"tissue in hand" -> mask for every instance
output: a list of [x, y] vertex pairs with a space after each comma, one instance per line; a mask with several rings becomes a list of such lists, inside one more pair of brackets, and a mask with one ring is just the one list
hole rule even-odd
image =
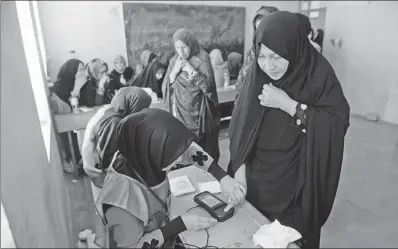
[[301, 234], [294, 229], [286, 226], [281, 225], [277, 219], [273, 223], [264, 225], [253, 235], [253, 241], [255, 245], [259, 245], [264, 248], [287, 248], [288, 244], [297, 240], [301, 238]]

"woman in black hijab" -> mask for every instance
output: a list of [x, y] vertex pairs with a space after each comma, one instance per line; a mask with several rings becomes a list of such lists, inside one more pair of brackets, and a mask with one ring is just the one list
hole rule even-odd
[[[70, 106], [69, 98], [70, 99], [72, 95], [84, 95], [80, 92], [87, 82], [87, 76], [85, 71], [83, 62], [77, 59], [70, 59], [61, 66], [57, 76], [57, 80], [50, 89], [51, 92], [55, 94], [64, 102]], [[72, 157], [66, 132], [59, 134], [61, 145], [65, 153], [65, 157], [64, 159], [68, 162], [72, 161]], [[81, 158], [81, 154], [80, 154], [77, 136], [75, 133], [72, 133], [72, 141], [74, 153], [78, 162]], [[73, 173], [73, 168], [68, 168], [65, 165], [65, 170], [69, 173]]]
[[307, 35], [310, 42], [320, 53], [321, 51], [321, 46], [317, 43], [313, 41], [314, 37], [314, 32], [309, 18], [305, 15], [301, 13], [295, 13], [296, 16], [301, 25], [302, 28]]
[[[106, 238], [110, 239], [110, 248], [159, 248], [173, 248], [173, 243], [177, 234], [186, 230], [199, 230], [207, 228], [218, 221], [192, 213], [186, 213], [170, 221], [168, 220], [171, 197], [169, 182], [167, 178], [168, 171], [180, 160], [183, 153], [187, 154], [193, 159], [194, 165], [209, 172], [217, 179], [230, 178], [205, 151], [194, 142], [195, 137], [184, 125], [170, 113], [162, 110], [148, 108], [124, 118], [119, 125], [117, 133], [117, 145], [118, 149], [111, 164], [108, 169], [104, 184], [96, 204], [99, 214], [104, 218]], [[100, 245], [109, 247], [102, 242], [103, 234], [99, 234], [96, 243]], [[196, 161], [197, 155], [201, 155], [201, 162]], [[236, 182], [231, 177], [231, 186]]]
[[324, 35], [324, 31], [321, 29], [317, 29], [316, 34], [314, 36], [313, 41], [318, 44], [321, 48], [321, 52], [322, 52], [323, 44]]
[[302, 247], [319, 247], [321, 229], [330, 214], [335, 197], [339, 180], [343, 156], [344, 138], [349, 125], [349, 115], [350, 109], [333, 69], [326, 59], [311, 45], [297, 18], [290, 12], [283, 11], [273, 13], [263, 18], [255, 34], [254, 43], [256, 61], [248, 75], [246, 86], [239, 95], [234, 109], [229, 130], [231, 159], [229, 169], [236, 179], [247, 186], [247, 199], [261, 212], [271, 220], [278, 219], [282, 224], [295, 228], [303, 237], [300, 242]]
[[165, 67], [159, 60], [155, 59], [156, 57], [155, 53], [150, 52], [149, 56], [147, 56], [147, 61], [143, 61], [144, 65], [146, 64], [146, 65], [142, 73], [133, 80], [132, 85], [133, 86], [135, 86], [143, 88], [151, 88], [153, 92], [157, 94], [158, 98], [162, 98], [163, 96], [161, 88], [161, 83], [162, 85], [164, 75], [166, 70]]
[[95, 186], [92, 185], [94, 198], [96, 200], [96, 195], [94, 192], [99, 190], [95, 187], [102, 187], [103, 181], [106, 171], [112, 160], [114, 153], [117, 151], [116, 136], [117, 127], [121, 120], [130, 114], [138, 112], [149, 107], [152, 101], [150, 96], [143, 90], [137, 87], [122, 87], [116, 94], [109, 105], [104, 106], [95, 113], [86, 126], [82, 148], [83, 168]]

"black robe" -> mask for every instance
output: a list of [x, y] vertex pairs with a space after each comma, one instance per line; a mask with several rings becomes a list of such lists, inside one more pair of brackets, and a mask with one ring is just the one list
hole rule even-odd
[[[271, 220], [278, 219], [283, 224], [294, 228], [302, 234], [302, 247], [319, 247], [320, 239], [320, 231], [331, 211], [337, 190], [342, 163], [345, 134], [349, 125], [349, 116], [350, 108], [333, 69], [326, 59], [313, 48], [294, 14], [280, 10], [263, 18], [255, 34], [254, 40], [255, 60], [248, 72], [244, 88], [239, 95], [235, 106], [229, 130], [231, 159], [228, 172], [233, 175], [243, 163], [246, 163], [247, 171], [248, 192], [247, 196], [259, 210]], [[263, 87], [266, 83], [270, 83], [286, 92], [288, 96], [298, 102], [296, 114], [293, 118], [279, 109], [261, 106], [258, 99]], [[257, 60], [261, 43], [289, 62], [288, 70], [281, 79], [274, 81], [258, 66]], [[295, 124], [301, 122], [300, 126]]]

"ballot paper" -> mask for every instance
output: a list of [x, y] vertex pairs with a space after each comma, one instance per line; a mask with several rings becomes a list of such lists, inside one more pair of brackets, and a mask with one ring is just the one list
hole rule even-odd
[[212, 182], [199, 183], [198, 185], [200, 192], [208, 191], [209, 192], [213, 194], [221, 193], [221, 187], [219, 182], [217, 181], [210, 181]]
[[171, 191], [174, 196], [180, 196], [185, 194], [192, 193], [196, 191], [195, 187], [193, 186], [189, 178], [185, 175], [183, 176], [181, 176], [173, 178], [169, 180], [170, 186]]
[[287, 248], [288, 244], [297, 240], [301, 238], [301, 234], [294, 229], [286, 226], [281, 225], [277, 219], [272, 223], [261, 226], [259, 230], [253, 235], [253, 241], [255, 245], [259, 245], [264, 248]]

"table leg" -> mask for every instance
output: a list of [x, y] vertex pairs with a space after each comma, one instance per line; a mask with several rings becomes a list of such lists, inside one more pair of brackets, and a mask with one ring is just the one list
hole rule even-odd
[[72, 165], [75, 172], [76, 177], [78, 177], [79, 174], [77, 164], [78, 162], [76, 160], [76, 156], [74, 150], [72, 136], [72, 132], [74, 131], [69, 131], [68, 133], [67, 131], [69, 145], [70, 151], [72, 158]]

